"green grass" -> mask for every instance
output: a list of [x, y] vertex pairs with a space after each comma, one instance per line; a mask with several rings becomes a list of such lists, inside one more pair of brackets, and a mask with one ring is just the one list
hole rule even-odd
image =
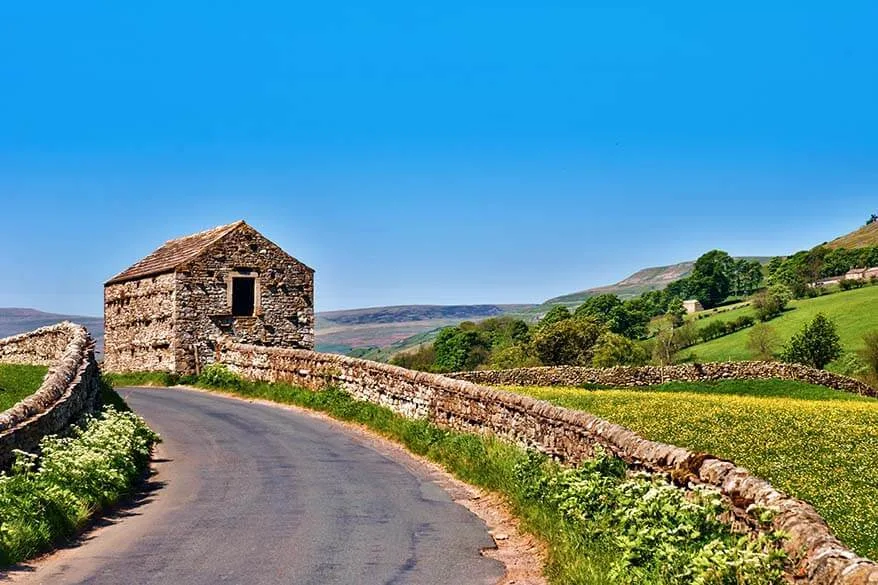
[[[864, 288], [826, 295], [812, 299], [795, 300], [791, 302], [787, 311], [769, 322], [778, 334], [782, 343], [786, 343], [790, 338], [818, 313], [824, 313], [835, 322], [843, 346], [846, 351], [856, 351], [863, 348], [863, 336], [868, 332], [878, 330], [878, 286], [869, 286]], [[701, 362], [753, 360], [753, 355], [746, 347], [749, 329], [745, 329], [732, 334], [687, 348], [684, 353], [694, 352], [697, 360]], [[754, 315], [754, 310], [750, 307], [696, 321], [698, 328], [704, 327], [713, 320], [729, 320], [744, 315]], [[838, 363], [833, 363], [826, 369], [838, 371]]]
[[649, 389], [587, 390], [576, 388], [511, 387], [507, 389], [570, 408], [584, 410], [629, 428], [650, 439], [673, 444], [732, 460], [755, 473], [786, 493], [811, 502], [841, 539], [861, 555], [878, 559], [878, 400], [843, 393], [802, 383], [773, 380], [758, 381], [727, 381], [710, 384], [669, 384]]
[[15, 364], [0, 364], [0, 411], [4, 411], [35, 392], [40, 386], [47, 372], [48, 368], [44, 366], [23, 365]]
[[41, 458], [21, 455], [10, 473], [0, 474], [0, 565], [6, 566], [32, 557], [48, 550], [61, 541], [75, 534], [88, 524], [89, 519], [127, 494], [148, 465], [152, 445], [158, 438], [141, 419], [132, 413], [107, 410], [97, 417], [88, 419], [79, 427], [74, 427], [68, 437], [46, 436], [40, 442]]

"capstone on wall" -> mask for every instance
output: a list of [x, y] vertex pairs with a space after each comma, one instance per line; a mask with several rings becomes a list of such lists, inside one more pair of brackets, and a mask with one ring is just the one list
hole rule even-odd
[[117, 372], [134, 371], [175, 371], [174, 336], [174, 326], [176, 291], [176, 277], [171, 273], [135, 280], [107, 285], [104, 289], [105, 348], [104, 367], [107, 371]]
[[668, 382], [711, 382], [729, 379], [778, 379], [804, 382], [871, 397], [878, 397], [878, 390], [856, 379], [799, 364], [758, 361], [742, 361], [738, 362], [720, 362], [697, 364], [683, 364], [668, 366], [621, 366], [609, 368], [596, 368], [573, 366], [550, 366], [517, 368], [505, 370], [482, 370], [451, 373], [446, 376], [481, 384], [517, 386], [581, 386], [587, 384], [618, 387], [641, 387], [658, 385]]
[[[175, 281], [176, 314], [175, 365], [178, 372], [191, 373], [214, 360], [216, 341], [222, 337], [245, 343], [293, 348], [312, 348], [314, 343], [313, 272], [249, 226], [243, 226], [212, 246], [207, 251], [178, 269]], [[230, 278], [241, 271], [256, 275], [256, 311], [253, 317], [232, 316], [229, 291]]]

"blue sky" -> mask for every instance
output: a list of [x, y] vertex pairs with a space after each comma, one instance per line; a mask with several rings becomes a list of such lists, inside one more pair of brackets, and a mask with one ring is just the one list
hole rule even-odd
[[51, 311], [101, 314], [101, 282], [172, 237], [243, 218], [317, 270], [317, 309], [412, 303], [536, 302], [555, 295], [615, 281], [641, 267], [690, 259], [713, 247], [739, 254], [779, 254], [805, 248], [855, 228], [878, 209], [878, 35], [878, 2], [740, 2], [722, 5], [699, 2], [231, 2], [227, 1], [69, 2], [5, 2], [0, 13], [0, 306], [29, 306]]

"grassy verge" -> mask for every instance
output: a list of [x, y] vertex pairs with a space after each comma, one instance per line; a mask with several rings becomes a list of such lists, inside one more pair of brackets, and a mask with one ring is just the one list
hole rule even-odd
[[[317, 392], [281, 384], [243, 382], [218, 368], [199, 378], [198, 385], [250, 398], [258, 398], [324, 412], [337, 419], [357, 423], [405, 446], [408, 450], [436, 462], [463, 481], [504, 495], [525, 529], [545, 540], [549, 553], [546, 573], [552, 583], [592, 585], [618, 583], [637, 585], [656, 584], [725, 583], [779, 584], [783, 559], [771, 538], [753, 539], [738, 537], [716, 519], [723, 508], [715, 494], [705, 493], [690, 497], [660, 477], [630, 476], [619, 461], [601, 456], [577, 469], [565, 469], [542, 457], [495, 438], [446, 430], [425, 421], [404, 418], [383, 407], [356, 400], [334, 387]], [[112, 376], [108, 378], [118, 385], [129, 383], [130, 378]]]
[[756, 381], [727, 381], [710, 384], [675, 383], [647, 389], [591, 390], [573, 388], [507, 387], [512, 390], [570, 408], [584, 410], [630, 428], [648, 438], [706, 452], [735, 461], [789, 494], [810, 502], [828, 522], [836, 534], [849, 546], [864, 556], [878, 558], [878, 428], [878, 400], [852, 395], [802, 383], [773, 380]]
[[33, 393], [39, 388], [49, 368], [42, 366], [11, 364], [0, 364], [0, 412], [6, 410]]
[[51, 548], [56, 543], [75, 534], [96, 514], [126, 495], [148, 464], [151, 448], [157, 437], [140, 418], [131, 413], [109, 408], [98, 416], [87, 420], [65, 437], [47, 436], [40, 442], [41, 454], [38, 460], [35, 456], [22, 453], [10, 473], [0, 474], [0, 564], [6, 566], [32, 557]]

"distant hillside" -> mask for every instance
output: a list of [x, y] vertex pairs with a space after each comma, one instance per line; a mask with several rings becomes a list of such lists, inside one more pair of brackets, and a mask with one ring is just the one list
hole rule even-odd
[[825, 245], [830, 248], [860, 248], [872, 246], [878, 246], [878, 222], [873, 222], [872, 224], [866, 225], [850, 233], [835, 239]]
[[452, 326], [468, 320], [480, 320], [506, 314], [516, 314], [526, 311], [536, 305], [407, 305], [324, 312], [317, 313], [316, 335], [318, 350], [347, 353], [353, 349], [374, 347], [381, 348], [395, 344], [409, 338], [427, 333], [442, 327]]
[[103, 318], [60, 314], [49, 313], [29, 308], [0, 308], [0, 338], [6, 337], [29, 331], [66, 320], [85, 326], [96, 340], [96, 352], [102, 355], [104, 338], [103, 329]]
[[[615, 284], [593, 288], [552, 298], [546, 301], [544, 305], [562, 304], [571, 306], [580, 304], [590, 297], [607, 293], [614, 294], [624, 299], [635, 297], [647, 291], [663, 289], [673, 282], [688, 276], [694, 266], [695, 261], [686, 261], [671, 265], [646, 268], [638, 271]], [[763, 257], [737, 257], [749, 260], [757, 260], [763, 264], [769, 262], [772, 257]]]

